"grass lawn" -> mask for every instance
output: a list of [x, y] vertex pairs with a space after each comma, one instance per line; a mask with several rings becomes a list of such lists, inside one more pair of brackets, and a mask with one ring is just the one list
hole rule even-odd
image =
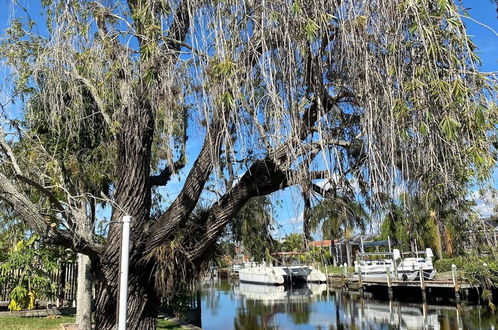
[[160, 329], [177, 330], [184, 329], [180, 326], [179, 326], [174, 322], [167, 320], [162, 319], [158, 319], [158, 324], [157, 328], [158, 330]]
[[[343, 274], [344, 271], [342, 267], [337, 266], [337, 267], [330, 265], [326, 267], [327, 269], [327, 273], [330, 274]], [[348, 273], [349, 275], [353, 273], [354, 273], [354, 267], [348, 267]], [[325, 267], [321, 266], [320, 269], [324, 274], [325, 272]]]
[[[63, 316], [59, 318], [35, 317], [27, 317], [5, 316], [0, 318], [0, 330], [7, 330], [60, 330], [62, 329], [61, 325], [65, 323], [74, 323], [75, 319], [74, 316]], [[177, 324], [171, 321], [162, 319], [158, 319], [158, 325], [157, 329], [179, 330], [184, 328], [178, 326]]]
[[0, 329], [5, 330], [36, 330], [40, 329], [49, 330], [61, 330], [61, 324], [66, 323], [74, 323], [75, 318], [71, 316], [63, 316], [59, 318], [49, 318], [45, 317], [41, 318], [35, 317], [23, 317], [9, 316], [0, 317]]

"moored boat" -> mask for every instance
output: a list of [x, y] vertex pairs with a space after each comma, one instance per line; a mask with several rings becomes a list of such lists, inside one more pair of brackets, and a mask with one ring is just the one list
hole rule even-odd
[[403, 258], [399, 250], [394, 248], [392, 252], [359, 253], [355, 265], [355, 273], [354, 277], [359, 277], [361, 273], [362, 279], [386, 279], [388, 272], [390, 278], [408, 281], [412, 281], [420, 278], [420, 272], [422, 271], [425, 280], [429, 280], [433, 279], [436, 273], [432, 261], [433, 255], [432, 250], [429, 248], [422, 252], [415, 252], [415, 257], [411, 257]]
[[268, 266], [264, 264], [254, 267], [244, 268], [239, 270], [239, 280], [242, 282], [265, 284], [279, 285], [296, 282], [302, 282], [321, 283], [326, 282], [326, 276], [320, 271], [311, 266], [301, 265], [303, 266]]

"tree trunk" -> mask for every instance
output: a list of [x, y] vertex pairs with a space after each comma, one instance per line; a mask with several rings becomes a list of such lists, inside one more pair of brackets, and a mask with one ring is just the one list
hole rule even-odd
[[66, 276], [66, 270], [67, 264], [63, 263], [59, 266], [61, 267], [61, 271], [59, 275], [58, 285], [57, 292], [57, 304], [56, 302], [57, 307], [62, 307], [64, 303], [65, 294]]
[[311, 218], [311, 200], [309, 194], [309, 190], [304, 190], [303, 188], [303, 199], [304, 203], [303, 218], [303, 222], [304, 244], [304, 249], [307, 251], [309, 247], [309, 242], [312, 241], [310, 224]]
[[437, 241], [437, 245], [436, 246], [437, 250], [436, 253], [438, 258], [441, 259], [443, 258], [443, 249], [444, 232], [442, 235], [442, 224], [439, 218], [439, 216], [436, 220]]
[[348, 240], [346, 243], [346, 249], [347, 259], [347, 263], [348, 267], [351, 267], [352, 265], [352, 249], [351, 242]]
[[331, 240], [331, 246], [330, 253], [332, 257], [333, 262], [333, 266], [336, 267], [337, 265], [337, 251], [334, 239], [332, 237]]
[[77, 299], [76, 322], [79, 330], [87, 330], [91, 329], [92, 298], [92, 293], [93, 279], [91, 269], [91, 262], [89, 257], [82, 254], [78, 254], [78, 265], [77, 288]]
[[[127, 330], [155, 330], [157, 326], [157, 320], [160, 304], [159, 296], [155, 290], [153, 270], [146, 265], [134, 262], [130, 262], [128, 286], [127, 319]], [[99, 272], [99, 277], [96, 281], [96, 329], [103, 330], [114, 330], [117, 323], [119, 265], [110, 265], [105, 262]]]
[[144, 262], [144, 242], [152, 237], [144, 230], [148, 224], [151, 206], [151, 191], [149, 183], [151, 151], [154, 123], [153, 113], [148, 105], [144, 103], [127, 110], [119, 138], [118, 179], [114, 196], [117, 207], [113, 207], [112, 220], [104, 253], [100, 257], [94, 268], [96, 272], [96, 330], [114, 330], [117, 323], [117, 310], [121, 236], [121, 223], [122, 217], [128, 215], [132, 217], [131, 221], [127, 311], [127, 330], [155, 330], [160, 303], [159, 295], [155, 292], [153, 262]]

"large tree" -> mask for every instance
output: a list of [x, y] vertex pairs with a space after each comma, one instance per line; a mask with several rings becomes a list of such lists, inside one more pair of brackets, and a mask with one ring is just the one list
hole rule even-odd
[[[225, 227], [251, 198], [266, 195], [293, 185], [300, 185], [305, 193], [318, 180], [329, 180], [326, 189], [317, 189], [324, 194], [342, 193], [351, 182], [356, 182], [363, 202], [378, 204], [402, 182], [409, 182], [422, 192], [431, 189], [437, 197], [460, 189], [460, 178], [485, 178], [493, 164], [489, 141], [494, 132], [496, 109], [490, 102], [492, 78], [479, 73], [473, 45], [460, 18], [462, 12], [453, 1], [330, 0], [326, 2], [315, 0], [238, 1], [172, 0], [73, 1], [43, 0], [46, 22], [33, 21], [27, 8], [12, 20], [0, 47], [1, 56], [13, 72], [13, 98], [24, 102], [3, 106], [4, 130], [9, 134], [2, 140], [3, 162], [0, 174], [0, 196], [28, 226], [46, 239], [89, 256], [97, 283], [96, 318], [97, 329], [111, 329], [115, 325], [121, 227], [119, 221], [125, 215], [132, 216], [128, 313], [128, 329], [155, 329], [159, 303], [184, 281], [195, 277]], [[91, 212], [83, 212], [90, 201], [112, 205], [111, 222], [104, 240], [92, 235]], [[98, 193], [94, 185], [78, 184], [65, 174], [68, 168], [78, 171], [95, 170], [91, 176], [98, 183], [108, 180]], [[210, 191], [208, 216], [194, 226], [188, 219], [205, 192]], [[69, 143], [80, 150], [64, 149], [70, 157], [57, 157], [61, 145], [88, 137], [94, 144]], [[183, 185], [178, 194], [167, 194], [173, 176], [181, 176]], [[56, 139], [44, 140], [39, 123]], [[170, 204], [158, 198], [172, 197]]]

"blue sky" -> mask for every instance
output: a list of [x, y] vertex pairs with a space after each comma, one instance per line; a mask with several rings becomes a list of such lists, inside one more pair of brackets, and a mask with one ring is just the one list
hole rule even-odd
[[[484, 71], [498, 71], [498, 35], [493, 31], [498, 31], [498, 20], [495, 6], [488, 0], [463, 0], [464, 6], [469, 9], [469, 13], [473, 19], [489, 27], [489, 28], [468, 19], [463, 19], [468, 28], [468, 32], [478, 47], [483, 64], [481, 69]], [[275, 209], [274, 214], [280, 226], [277, 232], [277, 236], [282, 237], [289, 233], [302, 230], [302, 222], [299, 220], [302, 214], [302, 203], [298, 189], [291, 188], [274, 194], [273, 199], [280, 202], [275, 203]], [[0, 0], [0, 31], [4, 29], [7, 25], [10, 17], [14, 14], [12, 0]], [[178, 178], [174, 178], [172, 183], [166, 188], [160, 191], [165, 194], [167, 200], [174, 198], [181, 189], [183, 181]], [[40, 21], [40, 1], [36, 0], [19, 1], [24, 4], [35, 21]], [[195, 146], [196, 151], [189, 152], [190, 160], [191, 163], [199, 149], [202, 142], [195, 138], [195, 134], [189, 134], [193, 137], [189, 144]], [[484, 210], [487, 207], [491, 207], [494, 205], [485, 205], [494, 203], [494, 199], [491, 195], [479, 201], [479, 207]], [[492, 185], [496, 187], [496, 182], [498, 182], [498, 171], [495, 170]], [[6, 73], [0, 66], [0, 81], [4, 78]], [[2, 88], [6, 85], [3, 82], [0, 86], [0, 94], [6, 91]], [[198, 128], [192, 127], [190, 132], [193, 133]], [[186, 174], [189, 167], [182, 173]], [[0, 95], [0, 101], [5, 98]], [[371, 229], [376, 230], [375, 226]], [[19, 10], [16, 14], [20, 14]]]
[[[479, 54], [483, 62], [482, 71], [498, 71], [498, 37], [496, 33], [485, 27], [467, 19], [463, 19], [468, 28], [468, 32], [478, 47], [479, 49]], [[495, 31], [498, 31], [498, 21], [496, 7], [488, 0], [465, 0], [463, 2], [466, 8], [470, 8], [469, 13], [472, 18], [481, 23], [487, 25]]]
[[[464, 21], [468, 28], [468, 33], [476, 44], [479, 49], [478, 53], [482, 61], [482, 71], [489, 72], [498, 72], [498, 19], [496, 10], [496, 6], [492, 4], [489, 0], [467, 0], [463, 1], [466, 8], [470, 8], [469, 11], [470, 16], [478, 22], [488, 26], [489, 28], [465, 18]], [[484, 198], [479, 198], [477, 208], [481, 211], [484, 216], [487, 216], [496, 204], [497, 198], [491, 195], [489, 189], [484, 189]], [[495, 170], [493, 175], [491, 184], [494, 188], [498, 188], [498, 170], [495, 165]]]

